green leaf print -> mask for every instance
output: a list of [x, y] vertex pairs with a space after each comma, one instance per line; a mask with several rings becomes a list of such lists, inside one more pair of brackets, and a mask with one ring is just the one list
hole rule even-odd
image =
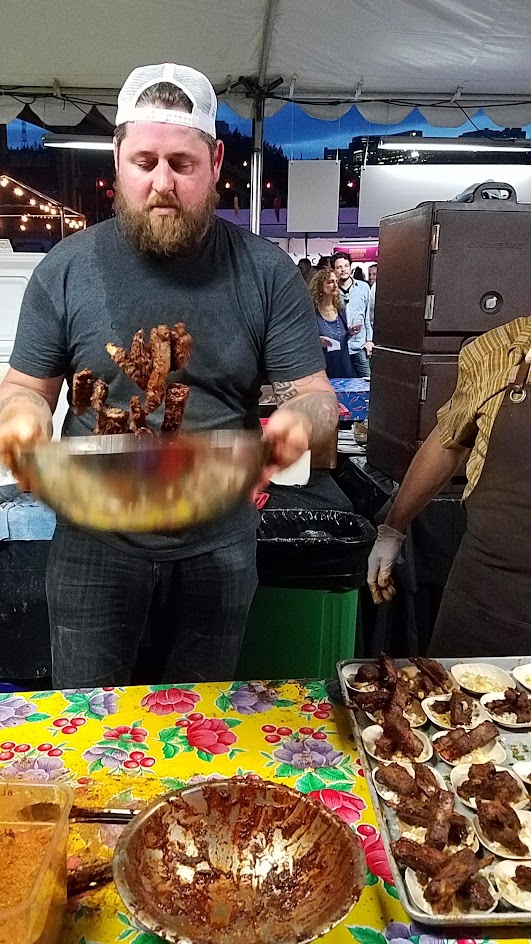
[[366, 873], [366, 885], [371, 886], [372, 886], [378, 883], [378, 877], [375, 875], [367, 868]]
[[170, 791], [175, 790], [179, 790], [183, 789], [186, 785], [186, 781], [181, 780], [176, 778], [161, 778], [161, 782], [166, 790]]
[[348, 930], [356, 941], [360, 944], [387, 944], [385, 936], [380, 932], [368, 927], [355, 926], [353, 927], [348, 927]]
[[198, 750], [197, 753], [198, 758], [206, 762], [212, 762], [214, 755], [208, 752], [200, 750]]
[[88, 773], [92, 773], [103, 769], [104, 766], [101, 760], [101, 758], [90, 763], [88, 767]]
[[159, 740], [163, 742], [175, 741], [183, 737], [181, 729], [176, 727], [170, 727], [172, 728], [162, 729], [159, 733]]
[[241, 720], [234, 718], [224, 718], [224, 723], [230, 728], [232, 728], [238, 726], [242, 723]]
[[47, 720], [51, 717], [49, 714], [36, 712], [28, 716], [24, 719], [28, 722], [33, 723]]
[[277, 708], [284, 708], [291, 707], [296, 704], [295, 703], [294, 701], [287, 699], [277, 699], [273, 705]]
[[300, 768], [297, 768], [291, 765], [286, 763], [281, 763], [277, 768], [275, 772], [275, 777], [280, 778], [289, 778], [299, 776], [300, 772]]
[[215, 701], [215, 705], [221, 712], [225, 713], [232, 708], [232, 704], [229, 696], [225, 694], [221, 694]]
[[299, 791], [305, 793], [309, 793], [315, 791], [319, 791], [325, 788], [326, 786], [325, 782], [318, 776], [312, 772], [307, 772], [304, 776], [297, 780], [296, 786]]
[[395, 886], [385, 881], [383, 881], [384, 888], [388, 895], [396, 900], [400, 898], [397, 890]]
[[163, 745], [163, 755], [165, 759], [171, 759], [175, 757], [179, 753], [179, 749], [173, 744], [168, 742]]

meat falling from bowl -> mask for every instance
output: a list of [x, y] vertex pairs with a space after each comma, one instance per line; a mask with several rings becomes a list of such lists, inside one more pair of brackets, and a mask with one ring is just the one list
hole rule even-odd
[[74, 374], [72, 390], [72, 407], [77, 416], [81, 416], [91, 407], [96, 415], [96, 425], [93, 431], [96, 435], [131, 433], [137, 436], [152, 436], [155, 432], [148, 422], [148, 416], [164, 403], [165, 409], [161, 431], [175, 434], [179, 432], [189, 394], [189, 387], [181, 383], [168, 383], [169, 374], [184, 368], [190, 358], [193, 341], [183, 322], [178, 322], [171, 328], [164, 324], [153, 328], [147, 342], [143, 329], [138, 330], [133, 336], [130, 351], [109, 342], [105, 347], [112, 360], [144, 394], [144, 401], [137, 395], [132, 395], [128, 411], [108, 404], [109, 387], [106, 382], [95, 377], [88, 368]]

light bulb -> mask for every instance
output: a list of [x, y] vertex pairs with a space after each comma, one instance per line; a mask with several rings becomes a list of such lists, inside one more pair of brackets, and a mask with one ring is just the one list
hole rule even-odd
[[14, 191], [13, 191], [16, 196], [23, 196], [24, 192], [21, 188], [17, 186], [17, 187], [14, 188]]
[[26, 231], [26, 226], [23, 224], [20, 225], [20, 230], [22, 231]]
[[50, 212], [52, 215], [56, 215], [57, 213], [57, 211], [55, 207], [52, 207], [50, 210]]
[[33, 198], [32, 197], [29, 201], [30, 205], [32, 206], [36, 206], [36, 200]]
[[21, 217], [21, 221], [24, 223], [25, 223], [29, 220], [28, 219], [27, 215], [24, 215]]
[[8, 185], [8, 179], [4, 177], [0, 180], [0, 186], [5, 187]]
[[51, 228], [52, 228], [50, 223], [46, 223], [46, 228], [47, 230], [51, 230]]

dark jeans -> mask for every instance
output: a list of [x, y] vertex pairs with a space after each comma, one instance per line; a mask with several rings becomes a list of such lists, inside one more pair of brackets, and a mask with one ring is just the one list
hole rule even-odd
[[169, 562], [154, 562], [116, 551], [85, 532], [59, 524], [52, 540], [46, 579], [51, 635], [53, 684], [56, 689], [130, 684], [141, 641], [147, 627], [151, 627], [159, 677], [141, 680], [169, 682], [223, 681], [233, 679], [245, 631], [248, 612], [257, 585], [255, 533], [236, 543], [205, 554]]
[[353, 375], [356, 378], [370, 379], [370, 360], [364, 348], [354, 353], [350, 353], [350, 359], [352, 367]]

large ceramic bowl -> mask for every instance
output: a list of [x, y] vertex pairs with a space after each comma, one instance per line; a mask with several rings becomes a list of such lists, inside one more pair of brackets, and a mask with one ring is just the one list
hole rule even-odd
[[40, 444], [19, 456], [20, 471], [29, 483], [31, 491], [57, 512], [77, 525], [112, 531], [161, 531], [177, 530], [206, 522], [228, 511], [257, 483], [266, 458], [267, 449], [258, 433], [224, 431], [188, 435], [172, 438], [168, 436], [141, 438], [125, 435], [80, 437]]
[[174, 944], [304, 944], [323, 934], [344, 918], [361, 894], [365, 879], [365, 864], [360, 842], [348, 825], [320, 803], [284, 785], [242, 778], [201, 783], [155, 800], [125, 828], [116, 847], [114, 859], [114, 879], [124, 903], [142, 927]]

